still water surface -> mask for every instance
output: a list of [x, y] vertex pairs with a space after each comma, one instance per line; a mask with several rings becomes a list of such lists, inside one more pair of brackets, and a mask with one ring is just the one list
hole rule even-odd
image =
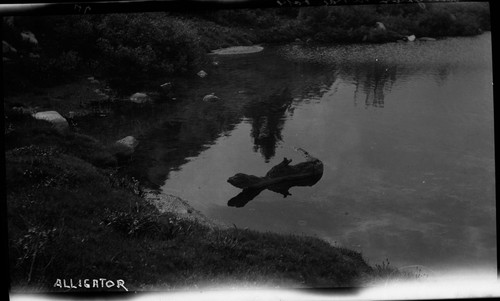
[[[469, 38], [450, 38], [433, 42], [397, 43], [378, 45], [356, 45], [321, 47], [309, 47], [294, 45], [266, 48], [262, 53], [211, 57], [220, 63], [206, 77], [184, 82], [179, 98], [183, 100], [173, 107], [160, 107], [149, 112], [147, 118], [160, 119], [161, 126], [148, 130], [141, 138], [143, 160], [139, 163], [151, 181], [160, 185], [164, 192], [178, 195], [207, 216], [238, 227], [277, 232], [314, 235], [334, 244], [361, 251], [370, 264], [380, 263], [386, 258], [395, 266], [421, 265], [434, 271], [443, 271], [451, 268], [484, 269], [494, 274], [496, 267], [495, 193], [491, 36], [487, 34]], [[320, 181], [311, 187], [292, 187], [288, 198], [266, 189], [242, 208], [229, 207], [226, 202], [241, 191], [226, 181], [236, 173], [264, 176], [269, 169], [287, 157], [297, 163], [305, 161], [295, 147], [301, 147], [324, 163], [324, 172]], [[200, 100], [212, 91], [223, 100], [217, 103], [204, 103]]]

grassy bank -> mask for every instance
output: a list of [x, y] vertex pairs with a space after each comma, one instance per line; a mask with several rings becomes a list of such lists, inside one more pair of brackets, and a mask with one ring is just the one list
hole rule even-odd
[[94, 278], [123, 279], [128, 290], [187, 288], [196, 286], [238, 283], [245, 285], [287, 286], [300, 287], [321, 286], [332, 287], [357, 285], [371, 273], [372, 268], [366, 264], [359, 253], [346, 249], [333, 247], [320, 239], [301, 236], [272, 234], [234, 228], [220, 227], [168, 211], [160, 211], [145, 199], [138, 183], [119, 172], [119, 163], [111, 150], [90, 137], [72, 132], [59, 132], [46, 122], [32, 119], [29, 115], [10, 115], [12, 128], [6, 135], [6, 167], [10, 270], [13, 290], [58, 291], [53, 286], [58, 278], [73, 279], [90, 279]]
[[[3, 19], [4, 40], [18, 52], [3, 54], [8, 61], [4, 63], [6, 93], [31, 90], [35, 87], [59, 84], [83, 73], [106, 77], [113, 86], [129, 87], [132, 91], [142, 80], [164, 78], [167, 82], [169, 76], [185, 73], [195, 73], [211, 63], [205, 54], [211, 50], [223, 47], [261, 43], [277, 43], [300, 42], [311, 44], [324, 43], [357, 43], [392, 42], [410, 35], [439, 38], [449, 36], [475, 35], [490, 29], [490, 19], [488, 3], [438, 3], [421, 6], [417, 4], [388, 5], [257, 9], [225, 10], [175, 13], [169, 12], [126, 14], [58, 16], [16, 17]], [[21, 31], [32, 31], [37, 40], [35, 44], [21, 38]]]

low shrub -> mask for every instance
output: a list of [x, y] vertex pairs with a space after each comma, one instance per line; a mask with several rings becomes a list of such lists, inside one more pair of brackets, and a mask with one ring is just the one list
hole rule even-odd
[[143, 13], [145, 14], [124, 15], [118, 14], [105, 16], [97, 26], [102, 36], [97, 40], [97, 46], [103, 57], [103, 66], [107, 75], [112, 76], [118, 74], [122, 77], [150, 77], [188, 71], [192, 67], [200, 63], [205, 55], [198, 42], [199, 38], [196, 29], [192, 28], [190, 23], [178, 18], [173, 18], [166, 14], [157, 13], [153, 14]]

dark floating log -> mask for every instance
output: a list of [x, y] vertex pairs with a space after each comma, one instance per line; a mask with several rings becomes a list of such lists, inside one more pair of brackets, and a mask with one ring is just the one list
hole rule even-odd
[[270, 169], [264, 177], [261, 177], [239, 173], [229, 178], [227, 181], [234, 186], [243, 189], [242, 192], [228, 201], [228, 206], [237, 207], [242, 207], [266, 189], [281, 194], [285, 197], [290, 196], [289, 189], [295, 186], [312, 186], [320, 180], [323, 174], [323, 163], [319, 160], [309, 155], [305, 150], [298, 149], [304, 153], [307, 159], [306, 161], [295, 165], [290, 165], [291, 159], [284, 158], [282, 162]]

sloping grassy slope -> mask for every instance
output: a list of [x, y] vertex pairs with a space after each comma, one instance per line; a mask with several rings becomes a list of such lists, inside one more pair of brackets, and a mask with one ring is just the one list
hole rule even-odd
[[372, 270], [357, 252], [333, 247], [318, 238], [261, 233], [249, 230], [212, 228], [191, 220], [182, 219], [169, 212], [161, 214], [142, 198], [136, 182], [117, 172], [112, 153], [93, 138], [71, 132], [59, 133], [46, 122], [33, 120], [26, 115], [22, 122], [18, 120], [6, 140], [6, 173], [10, 267], [13, 291], [37, 290], [42, 291], [60, 290], [53, 287], [57, 279], [123, 279], [128, 290], [142, 290], [176, 288], [233, 283], [273, 286], [352, 286]]

